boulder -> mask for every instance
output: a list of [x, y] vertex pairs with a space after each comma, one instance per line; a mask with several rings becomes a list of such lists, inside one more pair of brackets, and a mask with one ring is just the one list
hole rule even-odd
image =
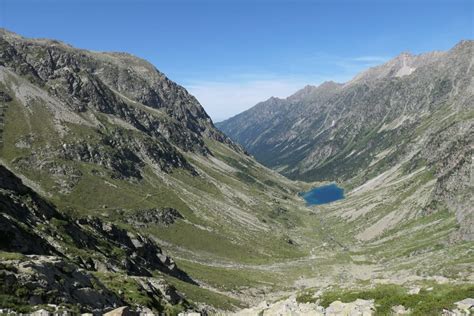
[[421, 289], [418, 287], [415, 287], [411, 288], [408, 292], [408, 294], [413, 295], [415, 295], [419, 293]]
[[405, 315], [410, 314], [410, 309], [406, 309], [403, 305], [397, 305], [392, 307], [392, 311], [394, 315]]
[[51, 315], [50, 312], [44, 309], [40, 309], [36, 311], [35, 310], [32, 314], [31, 312], [31, 316], [49, 316]]
[[463, 300], [455, 303], [458, 309], [464, 312], [468, 315], [472, 312], [474, 312], [474, 299], [472, 298], [467, 298]]
[[132, 312], [131, 314], [129, 307], [127, 306], [123, 306], [103, 314], [105, 316], [130, 316], [134, 314]]
[[360, 315], [365, 316], [369, 316], [374, 315], [375, 309], [373, 300], [367, 300], [357, 299], [356, 301], [348, 303], [344, 303], [339, 301], [336, 301], [330, 304], [326, 311], [326, 316]]

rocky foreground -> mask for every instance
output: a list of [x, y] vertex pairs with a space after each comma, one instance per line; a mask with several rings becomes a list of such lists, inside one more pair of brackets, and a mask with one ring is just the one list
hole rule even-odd
[[[376, 315], [376, 307], [373, 300], [368, 300], [358, 299], [352, 302], [344, 303], [340, 301], [333, 301], [326, 309], [316, 303], [298, 303], [296, 297], [293, 296], [285, 300], [271, 304], [264, 302], [256, 307], [243, 310], [234, 315], [243, 316], [260, 315], [264, 316], [279, 315], [292, 315], [297, 316], [301, 315], [314, 316], [353, 316], [357, 315], [364, 316]], [[457, 308], [453, 310], [444, 310], [442, 315], [448, 316], [469, 315], [474, 311], [474, 299], [469, 298], [455, 303]], [[398, 305], [391, 308], [391, 315], [407, 315], [411, 314], [410, 309], [406, 309], [403, 305]]]
[[[299, 316], [370, 316], [376, 314], [376, 307], [373, 300], [358, 299], [352, 302], [344, 303], [340, 301], [333, 301], [326, 309], [316, 303], [299, 303], [296, 296], [291, 296], [290, 298], [274, 303], [263, 302], [255, 307], [244, 309], [235, 313], [216, 313], [217, 315], [250, 316], [258, 315], [261, 316], [282, 316], [286, 315]], [[474, 312], [474, 299], [468, 298], [455, 303], [456, 308], [452, 310], [443, 309], [442, 316], [459, 316], [472, 315]], [[129, 308], [124, 306], [103, 314], [105, 316], [125, 316], [140, 315], [142, 316], [157, 315], [150, 310], [144, 310], [140, 312], [132, 312]], [[44, 309], [40, 309], [30, 314], [36, 316], [71, 315], [67, 312], [61, 312], [57, 305], [49, 305], [49, 310]], [[391, 308], [391, 315], [411, 315], [411, 310], [406, 308], [402, 305], [398, 305]], [[198, 312], [182, 312], [177, 316], [198, 316], [205, 315]], [[12, 311], [0, 309], [0, 313], [10, 314], [14, 314]], [[86, 316], [94, 314], [80, 314]]]

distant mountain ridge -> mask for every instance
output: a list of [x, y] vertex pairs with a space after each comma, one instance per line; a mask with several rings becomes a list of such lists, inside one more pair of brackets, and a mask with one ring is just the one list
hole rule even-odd
[[[472, 127], [473, 123], [474, 95], [473, 41], [461, 41], [449, 51], [428, 53], [415, 56], [403, 53], [382, 65], [371, 68], [344, 84], [326, 82], [317, 87], [308, 86], [285, 99], [271, 98], [236, 116], [217, 124], [222, 131], [239, 143], [262, 163], [293, 179], [316, 181], [338, 181], [350, 187], [355, 187], [401, 163], [412, 164], [425, 164], [439, 176], [438, 185], [442, 186], [443, 181], [457, 181], [459, 190], [465, 194], [471, 188], [468, 172], [471, 162], [473, 143]], [[462, 224], [470, 231], [469, 238], [473, 238], [470, 222]], [[437, 150], [436, 146], [444, 147], [444, 151]], [[464, 204], [470, 200], [464, 196]]]
[[[313, 180], [342, 177], [339, 172], [330, 176], [321, 171], [334, 155], [341, 154], [341, 150], [350, 154], [351, 142], [358, 143], [357, 139], [378, 127], [378, 134], [391, 133], [391, 131], [406, 129], [410, 125], [416, 124], [423, 115], [428, 115], [447, 103], [452, 101], [460, 110], [469, 110], [472, 95], [470, 91], [471, 81], [472, 41], [462, 41], [449, 52], [434, 52], [415, 56], [404, 53], [382, 65], [370, 69], [358, 75], [352, 80], [344, 84], [326, 82], [317, 87], [308, 86], [285, 99], [271, 98], [230, 119], [217, 123], [218, 127], [233, 139], [241, 144], [261, 162], [293, 178]], [[347, 178], [355, 174], [346, 172], [343, 178]], [[396, 121], [400, 120], [398, 127]], [[332, 146], [329, 142], [337, 144]]]

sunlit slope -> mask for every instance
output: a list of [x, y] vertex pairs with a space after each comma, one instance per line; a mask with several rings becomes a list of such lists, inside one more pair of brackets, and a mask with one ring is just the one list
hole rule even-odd
[[[465, 186], [472, 149], [472, 108], [468, 107], [469, 95], [464, 99], [459, 111], [453, 114], [447, 102], [421, 118], [415, 128], [407, 127], [413, 135], [401, 143], [380, 141], [365, 157], [365, 145], [375, 143], [369, 136], [387, 129], [396, 134], [399, 130], [380, 126], [350, 149], [366, 158], [341, 184], [346, 190], [346, 199], [327, 205], [309, 208], [297, 194], [319, 184], [293, 181], [263, 166], [217, 130], [197, 100], [183, 88], [172, 82], [147, 62], [127, 54], [90, 52], [76, 49], [56, 41], [26, 39], [4, 31], [0, 38], [0, 88], [3, 118], [1, 163], [44, 199], [51, 202], [73, 222], [97, 217], [104, 223], [112, 223], [127, 233], [142, 234], [161, 247], [196, 284], [165, 274], [159, 276], [183, 292], [188, 300], [223, 309], [233, 309], [268, 298], [277, 298], [302, 287], [367, 286], [374, 282], [394, 283], [430, 280], [440, 276], [456, 281], [469, 281], [472, 276], [472, 242], [467, 241], [472, 231], [472, 214], [466, 202], [471, 191]], [[133, 290], [132, 276], [126, 271], [99, 271], [89, 268], [105, 285], [118, 291], [121, 280]], [[133, 297], [142, 303], [147, 301], [137, 286]], [[328, 166], [327, 175], [343, 171]], [[118, 247], [112, 247], [113, 255], [124, 255]]]

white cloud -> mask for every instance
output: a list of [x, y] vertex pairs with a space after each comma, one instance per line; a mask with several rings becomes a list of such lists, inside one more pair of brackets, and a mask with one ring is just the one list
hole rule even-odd
[[370, 68], [384, 63], [390, 59], [388, 57], [380, 56], [358, 56], [360, 57], [346, 58], [341, 58], [334, 60], [334, 64], [345, 72], [351, 73], [355, 76], [357, 74]]
[[230, 117], [244, 111], [252, 106], [273, 96], [283, 98], [292, 94], [306, 85], [315, 83], [302, 80], [281, 78], [279, 79], [271, 79], [253, 80], [234, 82], [202, 81], [196, 81], [184, 86], [197, 98], [214, 121], [217, 122]]
[[358, 57], [352, 58], [352, 60], [357, 62], [372, 63], [382, 63], [388, 60], [390, 58], [383, 56], [360, 56]]

